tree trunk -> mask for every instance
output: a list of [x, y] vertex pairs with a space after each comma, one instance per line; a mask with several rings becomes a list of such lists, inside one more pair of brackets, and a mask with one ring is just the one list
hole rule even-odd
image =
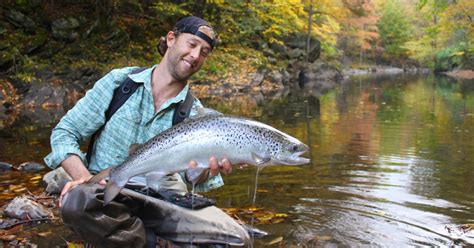
[[307, 45], [306, 54], [306, 62], [310, 61], [309, 60], [310, 45], [311, 37], [312, 18], [313, 14], [313, 7], [312, 5], [313, 1], [311, 0], [310, 3], [309, 7], [308, 22], [308, 31], [306, 45]]

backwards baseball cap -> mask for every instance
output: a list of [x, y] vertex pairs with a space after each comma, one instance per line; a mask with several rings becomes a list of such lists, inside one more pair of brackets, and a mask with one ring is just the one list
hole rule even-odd
[[207, 42], [211, 47], [212, 50], [216, 43], [216, 35], [211, 25], [206, 21], [198, 17], [194, 16], [189, 16], [179, 20], [175, 25], [175, 30], [182, 33], [187, 33], [195, 35], [201, 38]]

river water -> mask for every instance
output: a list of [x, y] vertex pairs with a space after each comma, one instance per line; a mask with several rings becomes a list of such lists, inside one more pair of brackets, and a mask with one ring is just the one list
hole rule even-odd
[[[256, 168], [235, 169], [231, 175], [224, 178], [226, 185], [205, 195], [216, 199], [219, 207], [228, 208], [258, 209], [283, 216], [279, 221], [253, 222], [256, 227], [269, 232], [269, 237], [254, 240], [254, 247], [269, 245], [284, 247], [299, 245], [303, 247], [326, 246], [380, 246], [395, 247], [418, 246], [474, 246], [474, 231], [463, 233], [456, 228], [461, 225], [474, 223], [474, 82], [453, 80], [425, 75], [357, 78], [343, 83], [322, 95], [310, 84], [283, 96], [264, 96], [235, 95], [227, 98], [211, 97], [201, 98], [205, 104], [228, 114], [247, 116], [271, 125], [300, 139], [310, 146], [311, 164], [299, 166], [268, 167], [260, 171], [256, 201], [253, 205]], [[62, 114], [46, 112], [17, 117], [11, 125], [0, 130], [0, 160], [15, 164], [26, 161], [40, 161], [48, 152], [50, 130]], [[28, 181], [35, 174], [15, 173], [4, 173], [0, 189], [3, 202], [16, 194], [9, 189], [9, 183], [22, 184], [36, 190]], [[67, 232], [56, 226], [58, 233]], [[45, 114], [51, 115], [46, 118], [37, 118]]]

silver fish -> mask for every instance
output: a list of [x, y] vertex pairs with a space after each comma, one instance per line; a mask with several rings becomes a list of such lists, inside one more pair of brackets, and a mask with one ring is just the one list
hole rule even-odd
[[197, 170], [204, 170], [209, 167], [208, 163], [209, 157], [214, 156], [219, 159], [226, 158], [233, 164], [239, 164], [243, 163], [255, 165], [261, 167], [271, 165], [299, 165], [309, 163], [310, 159], [299, 156], [308, 151], [308, 146], [297, 139], [266, 124], [245, 118], [220, 115], [207, 115], [188, 119], [159, 134], [142, 145], [134, 152], [120, 165], [106, 169], [89, 180], [90, 183], [96, 183], [108, 176], [109, 180], [106, 186], [104, 196], [104, 205], [112, 201], [130, 179], [138, 175], [146, 175], [147, 185], [151, 185], [159, 179], [166, 175], [187, 170], [191, 160], [197, 161], [198, 166]]

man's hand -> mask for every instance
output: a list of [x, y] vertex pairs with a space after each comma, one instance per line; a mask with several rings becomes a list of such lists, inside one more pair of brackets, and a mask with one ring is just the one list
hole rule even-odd
[[[80, 184], [86, 183], [89, 179], [93, 177], [92, 175], [88, 175], [90, 176], [83, 177], [76, 180], [67, 182], [63, 188], [60, 195], [59, 202], [59, 207], [61, 207], [61, 203], [65, 195], [72, 189]], [[100, 185], [106, 185], [106, 181], [104, 179], [99, 182]]]
[[[210, 174], [212, 177], [218, 175], [218, 174], [221, 168], [222, 170], [222, 171], [225, 175], [229, 175], [232, 171], [232, 165], [229, 160], [225, 158], [221, 160], [221, 163], [218, 162], [216, 157], [212, 156], [211, 158], [210, 156], [209, 162]], [[189, 162], [189, 168], [195, 168], [198, 166], [197, 162], [196, 162], [192, 160], [192, 161]]]
[[93, 175], [88, 175], [90, 176], [83, 177], [76, 180], [70, 181], [65, 184], [61, 192], [59, 200], [59, 207], [61, 207], [61, 204], [64, 196], [73, 188], [80, 184], [87, 182], [92, 176]]
[[[77, 155], [72, 154], [72, 155], [65, 159], [61, 164], [64, 169], [74, 180], [66, 183], [61, 192], [59, 201], [59, 205], [61, 208], [61, 203], [65, 195], [73, 188], [80, 184], [87, 182], [91, 177], [92, 179], [92, 174], [90, 173]], [[105, 185], [106, 183], [104, 179], [99, 184]]]
[[[204, 182], [209, 178], [207, 177], [212, 177], [217, 176], [221, 169], [225, 175], [229, 175], [232, 171], [232, 165], [229, 160], [225, 158], [221, 160], [220, 164], [215, 156], [213, 156], [209, 158], [209, 170], [204, 170], [202, 174], [197, 177], [192, 180], [197, 179], [191, 183], [199, 184]], [[199, 165], [194, 161], [190, 161], [189, 164], [189, 168], [195, 168]]]

